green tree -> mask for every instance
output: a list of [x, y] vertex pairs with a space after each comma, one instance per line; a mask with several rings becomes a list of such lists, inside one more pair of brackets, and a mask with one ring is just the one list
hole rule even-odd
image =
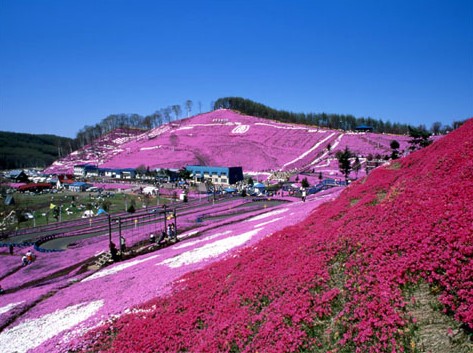
[[103, 202], [102, 200], [101, 207], [104, 211], [109, 212], [110, 210], [111, 205], [111, 201], [107, 200], [104, 200]]
[[192, 109], [193, 104], [192, 100], [188, 100], [190, 99], [186, 100], [185, 105], [187, 113], [187, 117], [191, 116], [190, 115], [190, 113]]
[[398, 141], [396, 140], [392, 140], [390, 144], [391, 149], [396, 150], [400, 148], [400, 145]]
[[143, 164], [140, 165], [135, 169], [137, 174], [143, 176], [141, 175], [145, 175], [149, 167], [148, 168]]
[[413, 151], [426, 147], [432, 143], [432, 140], [430, 140], [430, 133], [423, 128], [422, 127], [418, 128], [414, 128], [409, 126], [409, 135], [411, 138], [411, 140], [409, 140], [410, 145], [409, 149]]
[[308, 188], [310, 185], [306, 177], [304, 177], [301, 182], [301, 186], [304, 188]]
[[252, 116], [292, 123], [299, 123], [320, 126], [324, 126], [330, 128], [342, 128], [349, 131], [358, 125], [371, 125], [376, 132], [383, 132], [403, 134], [407, 132], [407, 125], [387, 123], [377, 119], [361, 117], [357, 118], [351, 115], [319, 113], [320, 114], [308, 113], [297, 113], [274, 109], [259, 103], [239, 97], [226, 97], [217, 99], [210, 109], [215, 110], [222, 108], [236, 110], [242, 113]]
[[343, 151], [339, 151], [336, 153], [336, 157], [339, 163], [339, 169], [344, 176], [345, 176], [345, 179], [348, 183], [348, 177], [352, 169], [351, 161], [350, 160], [352, 157], [352, 153], [349, 149], [347, 145]]
[[391, 150], [392, 148], [391, 159], [394, 159], [392, 160], [399, 158], [399, 151], [400, 145], [398, 141], [396, 140], [392, 140], [390, 144]]
[[442, 127], [442, 123], [438, 121], [437, 121], [432, 124], [431, 131], [434, 135], [439, 135], [441, 131]]
[[180, 179], [187, 180], [191, 178], [191, 172], [187, 170], [187, 169], [183, 167], [184, 168], [179, 169], [179, 174], [178, 174]]
[[173, 112], [175, 115], [175, 120], [176, 120], [180, 117], [182, 110], [181, 111], [181, 106], [179, 105], [173, 105], [171, 108]]
[[136, 202], [134, 198], [132, 198], [130, 204], [130, 205], [127, 210], [128, 213], [135, 213], [136, 209]]

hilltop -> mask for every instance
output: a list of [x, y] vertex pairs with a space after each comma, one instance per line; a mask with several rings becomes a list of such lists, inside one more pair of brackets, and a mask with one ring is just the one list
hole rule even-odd
[[400, 149], [405, 150], [408, 144], [409, 136], [383, 134], [347, 132], [340, 130], [332, 130], [298, 124], [285, 123], [244, 115], [228, 109], [221, 109], [212, 112], [173, 122], [144, 132], [136, 129], [134, 133], [120, 131], [116, 131], [102, 137], [95, 142], [57, 161], [44, 171], [48, 173], [63, 172], [71, 173], [74, 164], [91, 163], [104, 168], [135, 168], [142, 166], [152, 168], [181, 168], [187, 165], [242, 166], [245, 172], [258, 172], [274, 170], [299, 170], [327, 165], [331, 163], [337, 150], [341, 150], [348, 146], [353, 152], [362, 157], [366, 157], [370, 154], [385, 156], [391, 153], [390, 142], [395, 139], [401, 144]]
[[83, 164], [90, 164], [99, 165], [116, 155], [122, 152], [121, 146], [126, 143], [134, 140], [139, 136], [143, 134], [143, 130], [139, 129], [119, 128], [107, 134], [98, 138], [91, 143], [53, 162], [49, 167], [45, 169], [45, 173], [61, 173], [72, 174], [74, 165]]

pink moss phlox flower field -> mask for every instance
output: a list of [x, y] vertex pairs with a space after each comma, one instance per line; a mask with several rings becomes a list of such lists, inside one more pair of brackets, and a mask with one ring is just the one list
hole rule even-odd
[[[75, 342], [77, 350], [109, 352], [257, 352], [331, 351], [336, 352], [412, 352], [411, 342], [404, 337], [416, 320], [407, 307], [409, 299], [404, 291], [422, 281], [436, 287], [445, 311], [471, 330], [473, 326], [473, 267], [471, 260], [473, 253], [473, 211], [471, 206], [473, 188], [473, 119], [465, 125], [429, 147], [374, 171], [367, 177], [351, 185], [334, 201], [323, 204], [302, 221], [273, 233], [229, 256], [183, 275], [172, 289], [91, 331]], [[259, 229], [240, 225], [219, 230], [251, 238]], [[160, 264], [180, 264], [188, 262], [175, 254]]]
[[[28, 248], [16, 249], [13, 257], [3, 247], [1, 256], [15, 273], [2, 269], [2, 286], [12, 291], [0, 297], [0, 352], [58, 352], [316, 352], [346, 353], [416, 352], [412, 339], [416, 321], [409, 293], [421, 283], [428, 283], [442, 305], [441, 312], [453, 318], [471, 332], [473, 328], [473, 210], [473, 118], [460, 128], [426, 148], [375, 170], [344, 189], [335, 189], [309, 196], [307, 203], [288, 197], [288, 202], [267, 210], [243, 204], [242, 198], [220, 204], [202, 203], [194, 209], [181, 208], [178, 219], [181, 241], [169, 247], [94, 270], [84, 264], [108, 249], [107, 235], [81, 240], [63, 252], [39, 253], [35, 263], [19, 268], [20, 257]], [[399, 140], [402, 149], [407, 148], [407, 137], [324, 130], [248, 117], [226, 110], [217, 110], [146, 132], [113, 136], [102, 151], [91, 145], [79, 153], [84, 159], [93, 157], [103, 166], [135, 167], [140, 164], [173, 167], [191, 164], [225, 165], [229, 159], [249, 170], [260, 172], [275, 169], [290, 170], [307, 166], [337, 178], [337, 162], [333, 155], [347, 145], [358, 154], [388, 154], [390, 141]], [[122, 232], [129, 245], [145, 241], [150, 233], [162, 231], [159, 225], [148, 224]], [[79, 159], [70, 156], [51, 168], [71, 168]], [[239, 214], [240, 206], [248, 207], [248, 212]], [[235, 154], [235, 145], [241, 146], [241, 154]]]
[[[406, 149], [409, 136], [357, 133], [345, 133], [341, 131], [324, 129], [308, 126], [282, 123], [265, 119], [242, 115], [234, 111], [221, 109], [161, 126], [145, 132], [138, 130], [118, 130], [111, 133], [58, 161], [44, 171], [48, 173], [73, 172], [73, 165], [89, 163], [95, 164], [102, 168], [136, 168], [141, 165], [157, 168], [179, 168], [189, 165], [227, 166], [229, 160], [233, 166], [242, 166], [245, 172], [258, 172], [274, 170], [292, 170], [306, 166], [315, 166], [328, 158], [334, 158], [334, 154], [348, 145], [355, 154], [365, 157], [369, 154], [389, 155], [391, 151], [389, 144], [394, 139], [400, 143], [402, 149]], [[331, 154], [327, 149], [329, 143], [333, 149]]]
[[[309, 197], [307, 202], [296, 202], [283, 204], [273, 209], [254, 209], [249, 205], [246, 214], [240, 215], [235, 210], [246, 201], [240, 198], [223, 203], [194, 202], [200, 205], [194, 212], [182, 210], [179, 214], [178, 225], [181, 229], [195, 225], [196, 215], [219, 215], [227, 218], [213, 221], [203, 220], [198, 227], [179, 235], [182, 241], [171, 247], [114, 264], [95, 272], [81, 265], [108, 249], [108, 236], [103, 236], [81, 240], [65, 251], [52, 253], [37, 253], [36, 261], [25, 267], [20, 267], [20, 255], [29, 249], [15, 250], [15, 256], [5, 255], [11, 266], [17, 267], [17, 271], [2, 281], [3, 287], [14, 292], [0, 296], [0, 324], [7, 326], [0, 335], [0, 352], [44, 352], [65, 351], [68, 347], [77, 345], [76, 336], [114, 315], [122, 315], [132, 308], [156, 297], [169, 294], [173, 287], [173, 282], [184, 274], [201, 268], [224, 257], [239, 248], [254, 245], [261, 239], [270, 235], [286, 225], [300, 222], [310, 210], [339, 193], [341, 189], [333, 189]], [[146, 240], [150, 233], [162, 230], [153, 225], [146, 225], [135, 229], [124, 230], [122, 234], [130, 245], [134, 242]], [[188, 238], [193, 234], [199, 232], [199, 237]], [[116, 239], [118, 235], [113, 233], [112, 238]], [[45, 327], [43, 331], [37, 327]]]

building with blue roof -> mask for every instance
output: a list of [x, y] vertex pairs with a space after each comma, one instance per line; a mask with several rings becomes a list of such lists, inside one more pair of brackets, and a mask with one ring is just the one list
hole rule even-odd
[[373, 127], [371, 126], [366, 125], [362, 124], [363, 125], [359, 125], [355, 127], [355, 131], [366, 132], [371, 132], [373, 131]]
[[191, 165], [186, 167], [186, 171], [190, 172], [192, 178], [197, 182], [201, 182], [210, 181], [214, 184], [219, 185], [232, 185], [238, 182], [243, 180], [243, 172], [242, 167], [223, 167], [203, 166]]
[[86, 189], [93, 186], [93, 185], [88, 183], [82, 182], [75, 182], [69, 185], [69, 190], [72, 191], [77, 192], [81, 192], [86, 191]]

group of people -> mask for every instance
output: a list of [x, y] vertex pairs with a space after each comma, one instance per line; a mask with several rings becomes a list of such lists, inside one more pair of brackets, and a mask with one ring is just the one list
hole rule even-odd
[[33, 254], [31, 250], [28, 250], [22, 257], [22, 266], [27, 266], [27, 265], [32, 263], [35, 259], [35, 255]]
[[155, 243], [159, 245], [163, 243], [163, 241], [166, 242], [176, 242], [177, 240], [177, 233], [175, 225], [173, 223], [169, 223], [171, 224], [168, 224], [166, 229], [162, 231], [160, 236], [156, 241], [156, 236], [153, 234], [150, 235], [150, 241], [151, 243]]

